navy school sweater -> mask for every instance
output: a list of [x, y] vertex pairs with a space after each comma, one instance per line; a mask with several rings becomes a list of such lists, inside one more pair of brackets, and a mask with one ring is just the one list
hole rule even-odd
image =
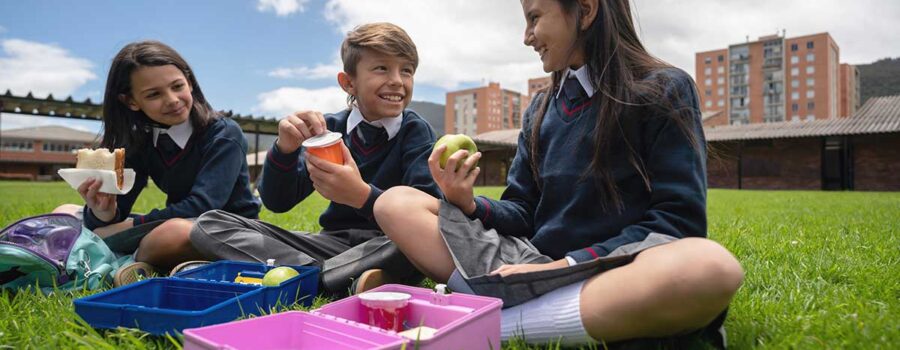
[[[249, 174], [246, 159], [248, 145], [239, 125], [229, 118], [218, 118], [203, 130], [195, 130], [184, 149], [169, 154], [153, 145], [151, 135], [141, 149], [127, 148], [125, 167], [134, 169], [136, 176], [134, 187], [128, 194], [117, 196], [117, 214], [113, 222], [119, 222], [128, 217], [135, 201], [148, 182], [148, 177], [153, 180], [157, 187], [167, 195], [165, 208], [152, 210], [145, 215], [134, 217], [134, 225], [162, 219], [179, 218], [194, 218], [207, 211], [220, 209], [249, 218], [257, 218], [261, 203], [252, 195], [249, 185]], [[98, 219], [85, 206], [84, 225], [90, 229], [107, 225]]]
[[[476, 210], [471, 217], [481, 219], [486, 227], [495, 228], [500, 234], [526, 237], [544, 254], [558, 260], [567, 255], [580, 262], [607, 255], [619, 246], [643, 240], [649, 233], [654, 232], [680, 237], [690, 236], [705, 237], [707, 229], [706, 210], [706, 154], [698, 99], [692, 79], [680, 69], [663, 69], [647, 77], [664, 83], [666, 97], [675, 107], [689, 110], [688, 126], [697, 136], [700, 146], [695, 147], [671, 118], [650, 105], [626, 110], [622, 118], [623, 139], [614, 141], [610, 162], [611, 172], [619, 189], [624, 211], [604, 210], [600, 204], [600, 190], [592, 178], [583, 178], [594, 152], [591, 132], [595, 124], [597, 92], [592, 102], [565, 112], [558, 101], [552, 100], [542, 122], [539, 149], [540, 188], [535, 182], [530, 165], [529, 148], [532, 115], [537, 112], [541, 97], [535, 98], [526, 112], [524, 125], [519, 137], [518, 148], [508, 176], [508, 187], [499, 201], [483, 197], [476, 197]], [[650, 180], [651, 190], [647, 191], [641, 176], [628, 161], [626, 141], [640, 155]]]
[[[371, 192], [364, 206], [358, 209], [332, 201], [319, 218], [319, 222], [324, 230], [358, 229], [380, 229], [374, 219], [372, 209], [375, 201], [382, 192], [388, 188], [401, 185], [415, 188], [441, 199], [440, 190], [434, 182], [429, 171], [427, 161], [436, 138], [434, 133], [428, 123], [411, 110], [405, 110], [400, 130], [394, 138], [364, 147], [354, 128], [348, 136], [346, 129], [350, 110], [345, 110], [338, 113], [325, 115], [327, 129], [344, 134], [343, 141], [349, 148], [364, 181], [370, 185]], [[306, 165], [306, 153], [302, 147], [289, 154], [281, 153], [274, 144], [268, 153], [259, 187], [263, 204], [274, 212], [286, 212], [308, 197], [314, 190]]]

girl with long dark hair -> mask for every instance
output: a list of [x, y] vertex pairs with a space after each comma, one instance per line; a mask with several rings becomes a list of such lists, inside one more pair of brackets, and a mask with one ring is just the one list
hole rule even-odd
[[628, 0], [522, 0], [526, 24], [524, 42], [539, 54], [544, 71], [552, 73], [552, 86], [537, 96], [525, 113], [517, 153], [509, 171], [508, 186], [499, 200], [473, 196], [472, 187], [481, 169], [475, 166], [482, 154], [457, 151], [441, 169], [438, 160], [445, 147], [437, 147], [431, 155], [430, 169], [445, 197], [444, 202], [410, 188], [391, 188], [375, 203], [375, 217], [385, 232], [423, 273], [439, 282], [447, 282], [453, 290], [504, 298], [502, 326], [504, 339], [517, 334], [531, 344], [558, 340], [565, 345], [672, 336], [700, 330], [718, 331], [724, 318], [724, 311], [743, 279], [743, 271], [734, 257], [720, 245], [706, 238], [706, 151], [695, 85], [687, 74], [651, 56], [637, 37]]
[[[154, 228], [141, 239], [134, 257], [137, 262], [119, 270], [115, 279], [117, 285], [133, 281], [135, 276], [157, 271], [166, 272], [176, 264], [200, 257], [190, 244], [189, 235], [193, 219], [206, 211], [220, 209], [250, 218], [257, 218], [260, 206], [250, 191], [248, 166], [246, 161], [247, 143], [240, 127], [232, 120], [219, 117], [207, 101], [192, 69], [174, 49], [158, 41], [144, 41], [127, 44], [113, 59], [107, 80], [103, 109], [103, 134], [101, 148], [126, 148], [125, 168], [135, 169], [136, 177], [133, 189], [127, 194], [118, 196], [98, 192], [102, 182], [93, 178], [85, 182], [77, 189], [86, 202], [86, 206], [62, 205], [55, 212], [82, 213], [85, 226], [102, 237], [108, 237], [139, 225]], [[132, 208], [138, 196], [148, 183], [148, 178], [167, 195], [166, 206], [141, 215], [132, 215]]]

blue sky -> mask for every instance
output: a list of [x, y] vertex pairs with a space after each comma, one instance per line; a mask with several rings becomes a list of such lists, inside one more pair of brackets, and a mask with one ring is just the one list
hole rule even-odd
[[[525, 92], [527, 79], [543, 75], [537, 54], [521, 43], [524, 26], [519, 2], [514, 0], [202, 0], [180, 1], [46, 0], [24, 1], [0, 0], [0, 94], [11, 88], [16, 95], [34, 91], [39, 98], [51, 92], [57, 97], [71, 95], [78, 100], [88, 98], [100, 102], [110, 60], [123, 45], [141, 39], [157, 39], [174, 47], [188, 60], [198, 77], [200, 85], [215, 108], [276, 118], [297, 109], [316, 109], [329, 112], [342, 108], [344, 97], [334, 81], [339, 68], [338, 48], [345, 32], [362, 23], [387, 20], [404, 27], [418, 46], [421, 62], [416, 75], [415, 100], [443, 103], [446, 91], [483, 85], [488, 81], [499, 81], [502, 87]], [[861, 0], [852, 4], [837, 0], [734, 0], [728, 1], [674, 0], [632, 0], [639, 31], [646, 46], [654, 54], [693, 75], [694, 52], [720, 48], [785, 29], [789, 37], [829, 31], [841, 48], [841, 62], [868, 63], [880, 58], [900, 56], [900, 33], [895, 27], [900, 21], [900, 2], [893, 0]], [[38, 122], [22, 121], [4, 114], [2, 129]]]

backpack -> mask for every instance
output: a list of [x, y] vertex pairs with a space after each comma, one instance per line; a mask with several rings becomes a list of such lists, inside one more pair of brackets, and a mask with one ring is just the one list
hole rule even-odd
[[96, 289], [110, 282], [112, 273], [131, 258], [130, 256], [118, 258], [99, 237], [83, 226], [81, 220], [69, 214], [44, 214], [23, 219], [8, 226], [0, 232], [0, 289], [23, 289], [33, 285], [48, 294], [54, 290]]

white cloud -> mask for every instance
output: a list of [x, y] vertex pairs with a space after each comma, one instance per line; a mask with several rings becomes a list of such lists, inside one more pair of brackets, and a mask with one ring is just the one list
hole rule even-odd
[[282, 17], [290, 15], [297, 12], [304, 12], [306, 3], [310, 0], [258, 0], [257, 6], [257, 10], [261, 12], [267, 12], [271, 11], [276, 13], [277, 16]]
[[725, 48], [729, 45], [751, 40], [785, 29], [788, 38], [824, 32], [829, 32], [839, 46], [841, 62], [860, 64], [872, 62], [880, 58], [900, 56], [900, 33], [896, 29], [896, 24], [900, 19], [900, 2], [889, 0], [864, 0], [852, 3], [836, 0], [798, 0], [792, 1], [762, 0], [703, 1], [699, 0], [634, 0], [637, 10], [644, 43], [653, 54], [689, 72], [694, 75], [694, 54], [698, 52]]
[[267, 76], [286, 79], [315, 80], [318, 79], [333, 79], [336, 81], [336, 75], [344, 69], [339, 58], [337, 60], [329, 64], [319, 64], [313, 67], [302, 66], [302, 67], [287, 68], [281, 67], [269, 72]]
[[50, 117], [44, 117], [12, 113], [3, 113], [0, 129], [5, 131], [24, 128], [41, 126], [56, 125], [63, 126], [82, 131], [93, 133], [101, 133], [101, 122], [92, 120], [78, 120]]
[[[787, 2], [775, 0], [735, 0], [724, 2], [693, 0], [632, 0], [640, 35], [649, 52], [694, 75], [694, 53], [721, 48], [744, 41], [747, 34], [752, 39], [786, 28], [788, 37], [829, 31], [840, 47], [841, 62], [868, 63], [884, 57], [900, 57], [900, 32], [893, 29], [900, 20], [900, 2], [892, 0], [864, 0], [851, 4], [836, 0], [798, 0]], [[415, 77], [417, 85], [424, 84], [450, 90], [458, 89], [463, 84], [483, 84], [487, 81], [498, 81], [502, 87], [527, 93], [527, 79], [545, 75], [537, 54], [522, 43], [525, 25], [519, 1], [419, 0], [415, 1], [391, 0], [373, 1], [329, 0], [323, 13], [336, 32], [343, 34], [360, 24], [379, 21], [393, 22], [406, 30], [418, 47], [420, 65]], [[298, 79], [331, 79], [341, 69], [340, 60], [292, 68], [279, 68], [268, 73], [271, 77]], [[260, 95], [271, 96], [270, 104], [275, 105], [274, 93], [281, 90], [290, 91], [297, 95], [288, 100], [322, 99], [321, 94], [301, 89], [285, 88]], [[321, 110], [332, 111], [344, 107], [342, 92], [334, 104]], [[258, 106], [259, 110], [275, 110], [288, 111], [295, 108]], [[304, 102], [291, 105], [303, 109]], [[309, 98], [298, 95], [311, 94]]]
[[91, 70], [94, 64], [85, 59], [73, 56], [66, 50], [55, 45], [28, 41], [17, 39], [2, 40], [4, 55], [0, 57], [0, 91], [11, 90], [15, 93], [24, 95], [30, 91], [37, 97], [43, 97], [50, 93], [59, 98], [71, 95], [74, 91], [89, 81], [98, 78]]
[[330, 0], [326, 6], [324, 17], [336, 25], [339, 33], [346, 33], [358, 25], [371, 22], [386, 21], [396, 24], [405, 29], [417, 46], [420, 62], [415, 78], [417, 84], [426, 84], [448, 89], [455, 89], [465, 83], [480, 83], [487, 80], [500, 82], [502, 87], [520, 91], [527, 91], [527, 78], [543, 75], [538, 55], [531, 49], [523, 45], [522, 40], [525, 25], [519, 1], [452, 1], [448, 0], [420, 1], [385, 0], [364, 2], [348, 0]]
[[[743, 41], [748, 34], [752, 40], [785, 28], [789, 37], [829, 31], [839, 45], [842, 62], [865, 63], [889, 56], [900, 56], [900, 31], [895, 30], [895, 24], [900, 21], [900, 2], [889, 0], [863, 0], [852, 4], [837, 0], [798, 0], [787, 2], [776, 0], [737, 0], [722, 2], [703, 0], [634, 0], [633, 5], [641, 37], [650, 52], [694, 75], [694, 53], [719, 48]], [[447, 89], [457, 89], [460, 84], [499, 81], [503, 87], [525, 92], [527, 79], [544, 75], [537, 55], [523, 44], [524, 18], [518, 1], [421, 0], [412, 2], [400, 0], [367, 1], [329, 0], [323, 15], [343, 34], [360, 24], [377, 21], [387, 21], [400, 25], [408, 32], [418, 47], [421, 62], [416, 77], [416, 84], [424, 83]], [[311, 68], [297, 72], [307, 74]]]
[[292, 112], [303, 110], [314, 110], [326, 113], [332, 113], [343, 109], [347, 107], [346, 100], [346, 93], [338, 87], [331, 87], [319, 89], [308, 89], [292, 87], [283, 87], [278, 89], [262, 93], [257, 96], [259, 103], [254, 109], [254, 113], [261, 114], [267, 117], [273, 117], [280, 118]]

